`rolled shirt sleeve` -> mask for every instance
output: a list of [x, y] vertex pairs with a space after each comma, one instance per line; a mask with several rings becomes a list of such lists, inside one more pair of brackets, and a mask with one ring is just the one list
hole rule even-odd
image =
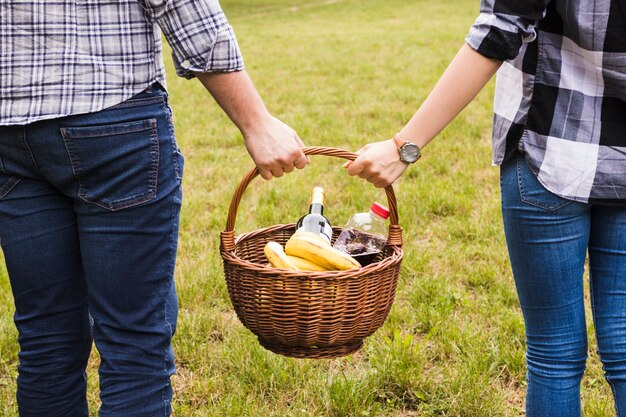
[[487, 57], [503, 61], [513, 59], [518, 55], [523, 43], [532, 42], [536, 37], [536, 23], [545, 16], [546, 8], [550, 0], [530, 0], [526, 1], [512, 0], [482, 0], [479, 15], [472, 26], [465, 40], [468, 45], [481, 54]]
[[187, 78], [193, 78], [193, 72], [232, 72], [244, 69], [244, 64], [240, 49], [233, 30], [222, 10], [218, 0], [140, 0], [149, 19], [158, 24], [172, 50], [173, 60], [177, 75]]

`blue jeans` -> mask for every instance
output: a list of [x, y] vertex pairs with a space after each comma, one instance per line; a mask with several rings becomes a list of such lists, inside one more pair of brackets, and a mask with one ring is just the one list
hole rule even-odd
[[71, 116], [24, 126], [0, 127], [0, 241], [4, 254], [16, 308], [14, 319], [19, 335], [19, 357], [17, 398], [20, 415], [24, 417], [63, 417], [88, 416], [85, 371], [93, 340], [101, 356], [99, 372], [102, 405], [100, 417], [170, 416], [172, 390], [169, 378], [175, 371], [171, 340], [176, 329], [177, 301], [173, 275], [176, 254], [183, 160], [174, 138], [170, 109], [164, 89], [154, 86], [127, 101], [97, 113]]
[[617, 416], [626, 417], [626, 208], [593, 205], [565, 200], [546, 190], [531, 171], [521, 155], [505, 163], [501, 168], [502, 209], [507, 243], [515, 282], [524, 318], [526, 331], [527, 390], [526, 409], [528, 417], [577, 417], [581, 415], [580, 387], [587, 356], [587, 338], [584, 307], [583, 274], [587, 252], [589, 257], [591, 302], [599, 355], [613, 393]]

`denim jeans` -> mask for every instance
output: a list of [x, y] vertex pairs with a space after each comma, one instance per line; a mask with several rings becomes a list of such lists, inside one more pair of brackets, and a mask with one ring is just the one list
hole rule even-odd
[[20, 126], [0, 127], [0, 241], [4, 254], [16, 308], [14, 319], [19, 335], [19, 356], [17, 398], [20, 415], [24, 417], [63, 417], [88, 416], [85, 371], [93, 340], [101, 357], [99, 372], [101, 405], [100, 417], [170, 416], [172, 390], [169, 378], [175, 371], [171, 340], [176, 329], [177, 299], [173, 276], [177, 244], [183, 160], [174, 138], [171, 114], [165, 91], [156, 85], [127, 101], [96, 113], [72, 116]]
[[519, 156], [503, 164], [501, 171], [502, 208], [506, 238], [515, 282], [525, 322], [526, 339], [527, 383], [526, 409], [528, 417], [581, 417], [580, 386], [585, 366], [588, 350], [583, 289], [583, 274], [587, 252], [589, 260], [591, 303], [599, 356], [611, 387], [618, 416], [626, 417], [626, 208], [594, 205], [565, 200], [548, 191], [541, 185], [523, 157]]

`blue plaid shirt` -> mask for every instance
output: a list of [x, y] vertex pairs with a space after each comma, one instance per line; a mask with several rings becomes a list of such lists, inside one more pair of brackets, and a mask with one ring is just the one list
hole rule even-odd
[[243, 62], [235, 36], [217, 0], [91, 0], [81, 1], [43, 0], [1, 0], [0, 5], [0, 125], [22, 125], [41, 120], [97, 111], [119, 103], [142, 91], [155, 82], [165, 85], [165, 73], [162, 58], [161, 32], [171, 47], [177, 75], [192, 78], [191, 72], [235, 71], [243, 69]]
[[551, 192], [571, 200], [594, 203], [626, 204], [626, 20], [624, 0], [483, 0], [480, 13], [466, 39], [467, 44], [487, 57], [505, 61], [497, 74], [494, 106], [493, 157], [494, 164], [499, 164], [517, 152], [522, 152], [541, 183]]

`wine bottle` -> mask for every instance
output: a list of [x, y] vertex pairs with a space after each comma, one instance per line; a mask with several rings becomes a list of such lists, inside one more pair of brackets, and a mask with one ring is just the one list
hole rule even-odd
[[332, 237], [332, 226], [329, 220], [323, 215], [324, 205], [324, 192], [323, 188], [318, 186], [314, 188], [311, 195], [311, 199], [309, 207], [309, 213], [299, 219], [296, 225], [296, 229], [316, 233], [325, 238], [330, 244]]

